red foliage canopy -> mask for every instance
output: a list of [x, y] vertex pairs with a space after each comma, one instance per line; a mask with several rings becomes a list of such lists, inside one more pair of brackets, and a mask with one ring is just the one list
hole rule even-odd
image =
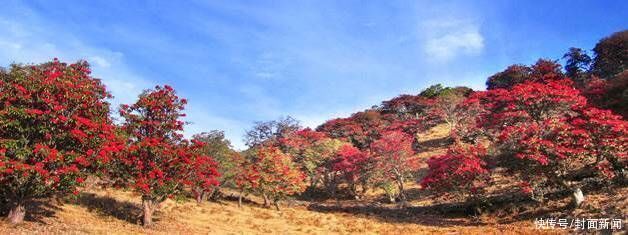
[[277, 147], [264, 145], [256, 147], [255, 153], [241, 160], [241, 171], [236, 177], [236, 182], [241, 189], [251, 192], [258, 192], [269, 197], [275, 201], [282, 199], [289, 195], [302, 192], [305, 188], [305, 176], [294, 163], [289, 155], [283, 153]]
[[486, 154], [486, 150], [481, 146], [472, 146], [465, 148], [461, 146], [453, 146], [446, 154], [433, 157], [428, 160], [428, 174], [421, 180], [420, 184], [424, 188], [442, 192], [452, 193], [456, 196], [464, 196], [468, 193], [474, 194], [479, 193], [490, 179], [489, 172], [486, 168], [486, 162], [481, 158]]
[[202, 155], [197, 151], [201, 146], [197, 143], [190, 144], [182, 140], [182, 136], [179, 132], [183, 129], [184, 122], [178, 119], [185, 115], [181, 113], [186, 103], [186, 99], [180, 99], [172, 88], [167, 86], [156, 86], [154, 90], [148, 90], [141, 94], [137, 102], [132, 105], [123, 105], [120, 110], [120, 114], [126, 119], [123, 128], [129, 135], [129, 140], [127, 153], [119, 158], [117, 166], [121, 176], [143, 195], [144, 200], [160, 201], [181, 191], [183, 185], [194, 185], [198, 187], [207, 187], [217, 184], [215, 178], [219, 175], [216, 170], [216, 165], [210, 157]]
[[478, 123], [488, 135], [492, 137], [498, 148], [504, 155], [500, 160], [525, 180], [534, 182], [543, 181], [563, 185], [568, 178], [577, 171], [590, 169], [595, 166], [606, 176], [613, 176], [610, 166], [618, 172], [626, 166], [626, 122], [616, 115], [587, 105], [586, 99], [573, 87], [567, 78], [544, 83], [526, 82], [516, 85], [510, 89], [496, 89], [477, 93], [470, 98], [470, 102], [478, 102], [485, 110], [479, 117]]
[[100, 80], [91, 77], [88, 62], [80, 62], [68, 65], [55, 59], [51, 62], [33, 66], [14, 65], [7, 71], [0, 71], [0, 194], [19, 203], [30, 198], [44, 197], [54, 193], [65, 193], [74, 191], [77, 184], [83, 181], [83, 173], [98, 167], [98, 163], [108, 162], [109, 158], [108, 151], [118, 151], [117, 147], [101, 150], [102, 144], [112, 137], [114, 129], [108, 116], [109, 104], [104, 100], [111, 97]]

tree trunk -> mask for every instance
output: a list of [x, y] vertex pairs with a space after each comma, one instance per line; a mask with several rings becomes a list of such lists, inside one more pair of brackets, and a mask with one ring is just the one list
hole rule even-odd
[[357, 187], [355, 181], [351, 180], [353, 181], [350, 181], [348, 187], [349, 185], [349, 190], [351, 194], [354, 198], [354, 199], [358, 200], [359, 198], [357, 190]]
[[572, 195], [573, 203], [576, 209], [577, 208], [585, 201], [585, 199], [584, 194], [580, 188], [576, 188], [573, 192]]
[[401, 202], [405, 202], [406, 200], [405, 190], [404, 185], [404, 178], [402, 175], [398, 181], [399, 197]]
[[448, 127], [448, 134], [451, 135], [451, 133], [452, 133], [455, 126], [456, 125], [452, 122], [451, 121], [447, 121]]
[[242, 191], [241, 191], [238, 197], [238, 207], [242, 207], [242, 200], [244, 192]]
[[207, 196], [206, 194], [206, 199], [211, 200], [213, 200], [215, 194], [217, 194], [219, 189], [218, 187], [213, 187], [211, 191]]
[[270, 202], [268, 197], [266, 193], [262, 193], [262, 195], [264, 202], [264, 207], [268, 208], [269, 206], [270, 208]]
[[201, 204], [204, 200], [205, 195], [205, 191], [198, 191], [194, 194], [196, 194], [196, 200], [197, 204]]
[[17, 202], [11, 209], [7, 217], [9, 222], [12, 224], [18, 224], [23, 222], [25, 215], [26, 211], [23, 202]]
[[574, 208], [578, 208], [585, 200], [585, 198], [581, 188], [568, 182], [564, 180], [561, 180], [557, 182], [561, 184], [565, 189], [572, 190], [572, 204]]
[[319, 180], [317, 176], [318, 175], [311, 175], [310, 178], [310, 187], [309, 185], [310, 190], [315, 190]]
[[274, 200], [274, 205], [277, 211], [280, 211], [279, 202], [279, 200]]
[[332, 198], [335, 198], [336, 196], [336, 186], [334, 180], [330, 177], [332, 176], [326, 176], [325, 183], [326, 188], [329, 193]]
[[156, 207], [156, 203], [154, 199], [144, 199], [142, 200], [143, 210], [143, 226], [146, 227], [152, 226], [153, 224], [152, 216], [154, 211]]

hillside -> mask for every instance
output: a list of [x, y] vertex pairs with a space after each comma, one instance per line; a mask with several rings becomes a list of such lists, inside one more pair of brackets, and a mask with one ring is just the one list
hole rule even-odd
[[[126, 215], [140, 215], [140, 202], [138, 197], [126, 192], [111, 190], [100, 191], [82, 193], [78, 202], [70, 200], [63, 205], [46, 205], [41, 208], [37, 218], [33, 218], [22, 225], [11, 227], [4, 223], [0, 224], [0, 233], [73, 233], [82, 234], [107, 233], [132, 234], [141, 233], [170, 234], [174, 233], [189, 234], [241, 234], [264, 233], [281, 234], [376, 233], [384, 234], [461, 232], [470, 234], [479, 232], [500, 233], [507, 231], [530, 231], [530, 223], [525, 222], [509, 225], [501, 225], [465, 226], [466, 219], [435, 219], [428, 215], [418, 216], [411, 221], [387, 222], [387, 218], [381, 218], [377, 215], [355, 215], [351, 213], [333, 212], [328, 213], [311, 211], [304, 206], [295, 206], [278, 211], [262, 208], [257, 205], [247, 205], [239, 209], [236, 203], [228, 201], [219, 203], [207, 202], [200, 205], [190, 201], [179, 203], [168, 200], [161, 207], [157, 215], [157, 225], [147, 230], [139, 225], [137, 219]], [[51, 213], [48, 217], [45, 213]]]
[[[156, 215], [156, 226], [147, 229], [140, 225], [141, 204], [139, 196], [131, 192], [120, 190], [95, 188], [87, 189], [75, 198], [69, 198], [57, 201], [39, 201], [27, 221], [21, 225], [13, 226], [4, 221], [0, 221], [0, 234], [60, 233], [85, 234], [174, 234], [329, 234], [440, 234], [444, 233], [463, 234], [475, 234], [479, 233], [494, 234], [510, 233], [523, 234], [537, 234], [541, 232], [560, 233], [564, 230], [535, 230], [534, 218], [551, 216], [558, 217], [564, 216], [557, 212], [567, 200], [547, 205], [544, 209], [527, 208], [525, 204], [512, 204], [508, 209], [487, 214], [477, 218], [458, 213], [438, 213], [439, 207], [444, 208], [451, 205], [434, 196], [424, 195], [414, 183], [410, 187], [411, 206], [406, 209], [401, 209], [392, 204], [383, 203], [381, 192], [372, 192], [363, 200], [348, 200], [341, 203], [332, 200], [316, 202], [294, 201], [284, 204], [281, 211], [261, 207], [261, 198], [249, 197], [243, 207], [239, 209], [234, 192], [226, 192], [226, 198], [218, 202], [204, 202], [200, 205], [190, 199], [177, 202], [169, 199], [162, 204]], [[624, 215], [628, 213], [627, 199], [628, 191], [624, 188], [617, 190], [613, 197], [603, 193], [588, 195], [590, 201], [574, 214], [584, 216], [595, 211], [594, 218], [607, 213]], [[446, 146], [441, 142], [447, 133], [442, 125], [422, 136], [423, 141], [431, 146], [417, 156], [422, 160], [431, 155], [443, 152]]]

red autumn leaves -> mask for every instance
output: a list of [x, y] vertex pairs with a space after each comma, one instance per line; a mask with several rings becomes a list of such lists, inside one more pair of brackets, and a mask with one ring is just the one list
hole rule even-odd
[[[238, 153], [230, 149], [228, 141], [207, 136], [191, 141], [182, 137], [184, 111], [187, 101], [179, 97], [171, 86], [158, 86], [141, 94], [137, 102], [120, 108], [118, 113], [125, 121], [119, 125], [112, 124], [106, 99], [111, 97], [99, 80], [91, 77], [88, 63], [67, 64], [55, 61], [33, 66], [15, 65], [0, 73], [0, 196], [10, 201], [10, 222], [19, 223], [24, 217], [26, 203], [34, 199], [77, 192], [77, 188], [89, 174], [98, 173], [142, 195], [145, 225], [150, 225], [153, 212], [161, 201], [191, 191], [197, 195], [216, 191], [220, 183], [239, 188], [245, 194], [254, 193], [275, 204], [289, 196], [304, 193], [309, 182], [308, 192], [320, 192], [319, 184], [330, 197], [343, 189], [356, 199], [374, 186], [383, 189], [391, 200], [406, 200], [405, 189], [406, 182], [417, 180], [418, 163], [413, 154], [428, 148], [420, 139], [421, 134], [438, 124], [447, 123], [451, 132], [448, 141], [454, 142], [447, 153], [429, 158], [427, 173], [419, 180], [422, 188], [463, 197], [475, 197], [484, 194], [483, 189], [495, 183], [490, 178], [500, 169], [506, 171], [524, 193], [533, 195], [541, 186], [581, 191], [578, 177], [600, 177], [609, 182], [625, 179], [627, 159], [627, 132], [625, 119], [603, 108], [609, 108], [625, 116], [625, 106], [620, 97], [628, 80], [625, 69], [616, 70], [612, 65], [605, 65], [591, 72], [572, 70], [579, 78], [573, 80], [565, 76], [556, 62], [541, 59], [532, 66], [514, 65], [488, 79], [488, 91], [473, 92], [470, 88], [433, 86], [417, 95], [402, 95], [349, 117], [330, 120], [314, 130], [301, 128], [292, 118], [264, 123], [247, 133], [249, 150]], [[219, 143], [221, 149], [209, 149], [206, 143]], [[216, 162], [209, 153], [220, 156]], [[622, 46], [613, 42], [611, 48]]]
[[216, 178], [219, 174], [212, 159], [197, 151], [197, 143], [191, 144], [182, 138], [181, 131], [184, 123], [179, 120], [186, 101], [178, 98], [171, 87], [165, 86], [143, 93], [137, 103], [121, 108], [121, 115], [126, 121], [122, 128], [115, 127], [109, 116], [109, 106], [106, 99], [111, 97], [99, 80], [91, 77], [88, 64], [84, 62], [69, 65], [56, 60], [36, 66], [13, 65], [9, 70], [0, 72], [0, 183], [2, 187], [0, 194], [11, 202], [10, 222], [18, 223], [23, 220], [25, 212], [24, 205], [37, 198], [72, 192], [76, 194], [76, 186], [83, 182], [87, 174], [100, 172], [120, 183], [136, 189], [147, 200], [159, 201], [183, 191], [184, 187], [199, 187], [208, 188], [217, 184]]
[[[492, 159], [492, 164], [505, 168], [521, 181], [522, 190], [529, 194], [536, 185], [545, 185], [572, 190], [580, 188], [572, 180], [572, 176], [583, 171], [593, 171], [606, 178], [612, 178], [621, 173], [626, 166], [626, 122], [609, 111], [599, 109], [588, 104], [586, 98], [571, 85], [571, 81], [567, 79], [557, 80], [553, 78], [539, 82], [528, 81], [514, 85], [506, 90], [501, 88], [475, 93], [466, 101], [464, 105], [474, 106], [479, 114], [474, 122], [465, 128], [477, 130], [481, 135], [466, 139], [472, 142], [490, 144], [498, 157]], [[429, 162], [429, 174], [422, 181], [422, 185], [429, 188], [444, 189], [468, 193], [475, 190], [475, 183], [486, 182], [482, 178], [495, 168], [487, 166], [485, 157], [477, 151], [463, 152], [454, 149], [445, 155], [433, 158]]]
[[130, 136], [126, 140], [128, 148], [125, 153], [118, 156], [112, 165], [116, 168], [116, 174], [142, 195], [144, 207], [144, 225], [152, 225], [152, 214], [155, 209], [156, 205], [168, 198], [181, 193], [185, 187], [190, 187], [196, 193], [207, 191], [218, 184], [217, 179], [220, 175], [217, 170], [217, 166], [211, 157], [204, 155], [200, 150], [203, 144], [196, 141], [191, 143], [183, 138], [181, 132], [185, 123], [178, 118], [184, 116], [182, 112], [187, 101], [178, 97], [171, 86], [156, 86], [154, 90], [148, 90], [141, 94], [135, 104], [122, 106], [119, 114], [127, 120], [121, 128]]
[[0, 159], [0, 183], [2, 187], [1, 193], [11, 202], [12, 210], [9, 217], [11, 222], [19, 223], [24, 217], [24, 204], [33, 199], [61, 193], [74, 192], [76, 185], [82, 181], [86, 172], [100, 167], [95, 154], [113, 135], [109, 112], [109, 105], [105, 100], [109, 95], [100, 81], [89, 76], [90, 71], [86, 62], [81, 62], [69, 65], [55, 60], [54, 61], [35, 66], [25, 66], [15, 65], [0, 74]]

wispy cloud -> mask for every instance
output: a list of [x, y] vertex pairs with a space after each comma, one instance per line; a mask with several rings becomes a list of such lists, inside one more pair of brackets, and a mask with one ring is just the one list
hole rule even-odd
[[[39, 63], [49, 61], [55, 57], [66, 62], [73, 62], [79, 60], [86, 60], [90, 62], [94, 77], [100, 78], [114, 97], [111, 101], [114, 119], [120, 120], [115, 111], [120, 104], [133, 103], [144, 89], [151, 88], [158, 83], [147, 79], [140, 75], [131, 68], [123, 53], [105, 48], [91, 45], [85, 42], [72, 33], [61, 28], [55, 28], [39, 18], [36, 14], [31, 12], [28, 18], [24, 18], [20, 21], [5, 18], [0, 16], [0, 60], [0, 66], [6, 66], [12, 63]], [[189, 138], [192, 134], [213, 129], [237, 129], [240, 124], [212, 114], [196, 101], [191, 102], [187, 109], [189, 114], [186, 120], [190, 121], [192, 125], [186, 126], [185, 134]], [[241, 138], [231, 132], [227, 132], [228, 137]]]
[[426, 39], [424, 43], [424, 48], [425, 52], [428, 57], [440, 62], [444, 61], [448, 61], [462, 55], [478, 55], [484, 50], [484, 38], [481, 33], [478, 25], [470, 20], [450, 19], [444, 19], [430, 20], [425, 22], [421, 28], [422, 32], [426, 35]]
[[92, 47], [83, 43], [72, 35], [60, 30], [51, 31], [48, 25], [38, 21], [36, 17], [29, 19], [28, 23], [0, 18], [0, 25], [0, 62], [5, 66], [11, 63], [39, 63], [51, 60], [54, 57], [71, 62], [79, 60], [87, 60], [92, 63], [92, 69], [95, 77], [102, 78], [105, 84], [116, 98], [112, 103], [116, 105], [122, 102], [126, 103], [132, 102], [141, 91], [141, 87], [151, 83], [134, 73], [125, 63], [123, 54], [103, 48]]
[[[608, 15], [608, 9], [599, 8], [595, 11], [573, 11], [590, 20], [575, 19], [563, 22], [560, 27], [549, 27], [540, 29], [536, 26], [558, 21], [537, 13], [536, 17], [517, 13], [527, 6], [520, 5], [514, 10], [499, 4], [475, 1], [453, 2], [418, 1], [409, 2], [397, 1], [282, 1], [264, 2], [242, 1], [189, 1], [185, 3], [158, 1], [148, 4], [142, 1], [134, 1], [123, 4], [107, 1], [71, 1], [61, 5], [46, 1], [7, 0], [0, 9], [0, 67], [12, 62], [37, 63], [57, 57], [65, 61], [90, 60], [95, 76], [101, 78], [115, 97], [114, 105], [133, 102], [142, 90], [164, 82], [170, 84], [184, 97], [190, 100], [186, 119], [194, 123], [186, 128], [186, 135], [213, 129], [223, 129], [236, 146], [242, 146], [241, 137], [254, 121], [267, 120], [289, 115], [301, 120], [304, 125], [313, 127], [329, 119], [354, 113], [402, 93], [415, 94], [431, 84], [464, 85], [481, 89], [487, 75], [523, 58], [555, 55], [556, 43], [574, 42], [573, 35], [592, 35], [591, 31], [597, 32], [595, 38], [587, 38], [592, 44], [611, 28], [625, 25], [625, 7], [614, 9], [614, 21], [601, 26], [587, 14]], [[553, 41], [521, 40], [523, 34], [556, 32]], [[574, 27], [585, 21], [592, 27]]]

